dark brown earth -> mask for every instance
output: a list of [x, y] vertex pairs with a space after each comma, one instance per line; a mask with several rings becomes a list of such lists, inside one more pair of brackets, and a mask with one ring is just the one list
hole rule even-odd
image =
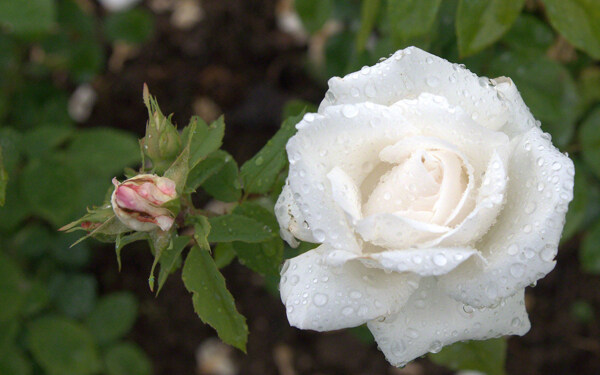
[[[326, 89], [314, 83], [304, 71], [305, 46], [298, 46], [291, 37], [277, 30], [274, 17], [275, 2], [266, 0], [202, 0], [205, 18], [191, 30], [181, 31], [172, 27], [167, 14], [158, 16], [156, 36], [135, 57], [125, 62], [121, 70], [108, 73], [93, 83], [100, 96], [88, 126], [106, 125], [130, 130], [142, 135], [147, 114], [141, 103], [142, 82], [147, 82], [165, 112], [175, 113], [175, 121], [183, 126], [193, 113], [193, 102], [200, 97], [210, 98], [225, 114], [227, 129], [224, 147], [241, 163], [262, 146], [278, 127], [283, 103], [290, 98], [300, 98], [318, 103]], [[349, 332], [317, 333], [290, 328], [285, 317], [285, 311], [279, 299], [265, 290], [263, 279], [236, 263], [223, 269], [229, 288], [236, 299], [239, 311], [247, 317], [250, 331], [247, 356], [232, 350], [232, 357], [243, 375], [296, 374], [451, 374], [425, 359], [420, 359], [402, 371], [390, 367], [374, 345], [366, 345]], [[527, 288], [527, 303], [533, 328], [526, 336], [509, 339], [507, 369], [509, 374], [600, 374], [600, 329], [598, 315], [588, 323], [575, 321], [570, 308], [576, 300], [587, 300], [597, 312], [600, 307], [600, 277], [582, 274], [577, 257], [578, 238], [560, 249], [557, 268], [534, 288]], [[155, 298], [147, 288], [147, 279], [152, 259], [149, 250], [142, 245], [127, 247], [123, 253], [123, 271], [119, 274], [112, 248], [97, 250], [92, 268], [99, 278], [103, 291], [126, 289], [135, 292], [140, 300], [140, 315], [131, 337], [141, 345], [152, 358], [156, 375], [185, 375], [197, 373], [195, 355], [197, 347], [215, 333], [194, 315], [190, 298], [177, 273], [169, 279], [159, 297]]]

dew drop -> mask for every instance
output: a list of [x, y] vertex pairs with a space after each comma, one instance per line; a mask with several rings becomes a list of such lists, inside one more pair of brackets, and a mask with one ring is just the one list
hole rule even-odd
[[348, 316], [352, 314], [354, 311], [355, 310], [351, 307], [349, 306], [342, 308], [342, 313], [344, 316]]
[[518, 278], [519, 278], [524, 275], [525, 267], [523, 264], [519, 263], [514, 263], [510, 268], [510, 273], [513, 277]]
[[525, 209], [525, 213], [527, 214], [530, 214], [534, 212], [536, 209], [536, 203], [534, 202], [530, 202], [526, 205]]
[[316, 229], [313, 233], [315, 240], [320, 243], [324, 241], [325, 239], [325, 233], [324, 231], [320, 229]]
[[439, 79], [435, 76], [431, 76], [426, 79], [426, 81], [427, 85], [431, 87], [437, 87], [439, 84]]
[[342, 109], [342, 114], [347, 118], [351, 118], [355, 117], [358, 113], [358, 108], [357, 110], [356, 106], [350, 104], [346, 104]]
[[429, 348], [429, 352], [434, 353], [439, 353], [441, 350], [443, 346], [441, 342], [437, 340], [436, 340], [432, 342]]
[[433, 260], [434, 264], [441, 267], [447, 264], [447, 259], [445, 255], [440, 253], [435, 255], [434, 254]]
[[298, 284], [299, 280], [299, 276], [297, 275], [292, 275], [290, 278], [290, 285], [294, 286]]
[[328, 300], [328, 296], [324, 294], [320, 293], [316, 293], [313, 297], [313, 302], [315, 305], [316, 306], [321, 307], [327, 304]]
[[354, 299], [358, 299], [362, 297], [362, 293], [358, 291], [351, 291], [350, 293], [350, 297]]

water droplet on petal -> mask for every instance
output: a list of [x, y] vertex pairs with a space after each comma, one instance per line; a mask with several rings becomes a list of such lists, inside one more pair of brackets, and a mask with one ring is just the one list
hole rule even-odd
[[342, 108], [342, 113], [345, 117], [349, 118], [353, 118], [354, 117], [358, 114], [358, 110], [355, 105], [347, 104]]
[[320, 293], [316, 293], [313, 297], [313, 302], [315, 305], [316, 306], [321, 307], [327, 304], [328, 300], [328, 296], [324, 294]]

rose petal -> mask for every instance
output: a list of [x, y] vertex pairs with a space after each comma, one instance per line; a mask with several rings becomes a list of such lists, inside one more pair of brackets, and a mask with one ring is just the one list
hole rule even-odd
[[483, 237], [478, 247], [488, 264], [485, 268], [466, 262], [454, 271], [442, 277], [440, 284], [452, 297], [474, 306], [491, 306], [544, 276], [554, 268], [557, 249], [568, 205], [573, 196], [573, 183], [574, 169], [572, 161], [552, 146], [548, 136], [544, 135], [539, 128], [533, 128], [516, 143], [509, 164], [508, 174], [510, 178], [506, 193], [506, 203], [496, 222], [489, 232]]
[[496, 87], [490, 84], [490, 80], [484, 77], [479, 77], [463, 67], [414, 47], [409, 47], [395, 53], [389, 58], [371, 67], [366, 67], [357, 72], [349, 74], [343, 78], [336, 77], [329, 79], [329, 89], [319, 107], [319, 113], [323, 113], [326, 108], [333, 105], [361, 103], [367, 101], [384, 105], [391, 105], [403, 99], [412, 99], [425, 92], [445, 97], [454, 106], [460, 106], [481, 125], [493, 130], [499, 130], [510, 118], [509, 103], [500, 96]]
[[414, 220], [397, 213], [385, 213], [381, 214], [375, 214], [358, 221], [355, 225], [355, 231], [360, 234], [363, 239], [375, 245], [391, 249], [403, 249], [413, 247], [417, 247], [422, 248], [424, 244], [433, 239], [439, 237], [443, 234], [449, 232], [450, 228], [430, 223]]
[[523, 290], [501, 302], [497, 307], [478, 310], [464, 305], [445, 295], [437, 288], [435, 278], [423, 278], [419, 288], [399, 312], [382, 320], [369, 321], [368, 326], [374, 336], [379, 348], [385, 355], [388, 361], [396, 366], [403, 366], [409, 361], [429, 352], [438, 352], [444, 346], [463, 340], [482, 340], [507, 335], [523, 335], [529, 330], [530, 324], [524, 304], [524, 294]]
[[510, 118], [500, 130], [512, 139], [516, 136], [524, 134], [532, 128], [536, 126], [536, 121], [526, 104], [524, 102], [514, 82], [509, 77], [498, 77], [493, 80], [496, 84], [496, 89], [501, 98], [510, 106]]
[[329, 243], [336, 248], [341, 248], [359, 253], [360, 247], [344, 212], [333, 199], [329, 180], [327, 174], [335, 167], [342, 169], [358, 185], [369, 174], [379, 161], [378, 156], [379, 151], [414, 131], [414, 127], [405, 122], [400, 112], [394, 109], [369, 103], [357, 105], [330, 107], [321, 115], [310, 118], [305, 117], [298, 125], [299, 131], [286, 145], [290, 161], [289, 183], [295, 202], [302, 212], [316, 241]]
[[361, 209], [361, 197], [358, 188], [353, 180], [339, 167], [334, 167], [327, 175], [331, 185], [333, 199], [339, 206], [343, 210], [351, 217], [353, 221], [359, 220], [362, 216]]
[[301, 329], [310, 329], [319, 331], [332, 330], [357, 326], [366, 322], [399, 310], [418, 286], [419, 277], [409, 273], [387, 273], [379, 269], [371, 269], [356, 261], [350, 261], [339, 267], [331, 267], [323, 262], [325, 255], [333, 250], [327, 244], [289, 260], [284, 264], [280, 285], [281, 298], [286, 307], [288, 319], [291, 325]]
[[287, 180], [275, 205], [274, 209], [280, 228], [280, 233], [283, 239], [292, 247], [297, 247], [299, 243], [296, 239], [297, 238], [303, 241], [316, 242], [308, 226], [300, 209], [297, 205], [293, 197], [293, 194], [289, 186]]

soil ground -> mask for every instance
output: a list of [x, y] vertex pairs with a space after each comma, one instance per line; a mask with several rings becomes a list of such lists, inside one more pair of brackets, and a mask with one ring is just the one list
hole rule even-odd
[[[168, 13], [157, 16], [157, 29], [154, 38], [119, 70], [108, 73], [94, 83], [100, 97], [86, 126], [105, 125], [122, 128], [142, 134], [147, 114], [141, 102], [142, 82], [147, 82], [153, 94], [157, 96], [164, 112], [173, 113], [176, 122], [184, 126], [200, 99], [216, 104], [225, 115], [227, 130], [224, 146], [240, 163], [252, 156], [279, 127], [282, 106], [287, 99], [300, 98], [318, 103], [326, 89], [314, 83], [304, 69], [305, 47], [277, 29], [275, 19], [275, 0], [203, 0], [204, 19], [196, 26], [186, 32], [173, 28]], [[375, 346], [365, 344], [349, 332], [318, 333], [297, 330], [289, 326], [280, 299], [265, 290], [262, 278], [234, 262], [223, 270], [229, 287], [237, 302], [239, 311], [247, 317], [250, 331], [247, 356], [234, 350], [229, 354], [243, 375], [298, 374], [346, 375], [357, 374], [452, 374], [423, 358], [401, 371], [390, 367]], [[527, 304], [533, 328], [526, 336], [510, 338], [507, 359], [508, 374], [600, 374], [600, 329], [598, 316], [586, 323], [574, 321], [570, 308], [575, 301], [586, 300], [598, 311], [600, 307], [600, 278], [582, 274], [577, 257], [578, 239], [574, 239], [560, 250], [556, 269], [535, 287], [527, 289]], [[113, 249], [109, 248], [97, 252], [92, 267], [100, 281], [103, 291], [126, 289], [135, 292], [140, 300], [140, 315], [131, 337], [143, 347], [153, 360], [156, 375], [185, 375], [198, 373], [195, 356], [198, 346], [216, 334], [194, 314], [190, 298], [177, 273], [171, 277], [157, 299], [149, 292], [146, 282], [152, 259], [148, 249], [143, 246], [130, 246], [123, 253], [123, 271], [118, 273]]]

